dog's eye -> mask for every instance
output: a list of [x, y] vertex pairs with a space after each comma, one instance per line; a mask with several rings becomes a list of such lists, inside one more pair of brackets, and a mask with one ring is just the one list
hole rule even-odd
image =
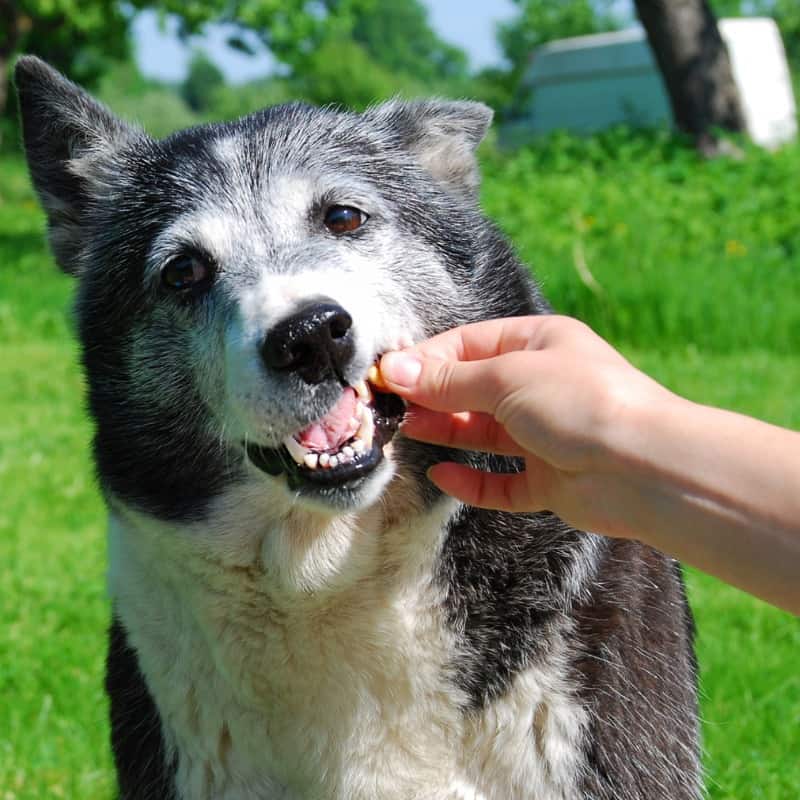
[[348, 206], [338, 205], [333, 205], [327, 209], [324, 219], [324, 224], [332, 233], [339, 234], [350, 232], [355, 230], [360, 227], [366, 222], [368, 218], [367, 214], [356, 208]]
[[195, 254], [186, 254], [177, 257], [168, 262], [162, 269], [161, 276], [163, 285], [169, 289], [176, 291], [182, 291], [193, 288], [201, 288], [210, 283], [212, 272], [210, 265], [199, 256]]

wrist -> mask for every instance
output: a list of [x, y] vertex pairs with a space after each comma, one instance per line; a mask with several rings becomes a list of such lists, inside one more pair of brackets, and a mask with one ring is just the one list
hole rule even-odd
[[674, 476], [674, 444], [682, 438], [692, 417], [695, 404], [675, 394], [639, 373], [641, 380], [631, 380], [626, 387], [615, 395], [594, 461], [595, 473], [605, 475], [604, 479], [630, 487], [636, 486], [640, 492], [647, 492], [648, 486], [661, 487]]

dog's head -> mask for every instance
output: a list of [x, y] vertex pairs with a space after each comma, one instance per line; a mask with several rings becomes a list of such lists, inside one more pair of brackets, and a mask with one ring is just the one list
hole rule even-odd
[[15, 67], [26, 149], [33, 181], [48, 215], [51, 246], [60, 267], [78, 278], [77, 315], [89, 385], [90, 406], [97, 425], [96, 457], [105, 490], [153, 514], [176, 519], [202, 514], [205, 503], [232, 481], [265, 480], [285, 500], [336, 509], [363, 508], [381, 494], [402, 456], [386, 451], [403, 410], [399, 398], [378, 394], [364, 380], [381, 353], [469, 320], [529, 311], [529, 287], [521, 275], [510, 286], [508, 270], [500, 280], [493, 268], [514, 258], [478, 210], [475, 150], [491, 120], [489, 108], [472, 102], [391, 102], [358, 114], [294, 104], [267, 109], [235, 122], [188, 129], [159, 142], [124, 122], [38, 59], [26, 56]]

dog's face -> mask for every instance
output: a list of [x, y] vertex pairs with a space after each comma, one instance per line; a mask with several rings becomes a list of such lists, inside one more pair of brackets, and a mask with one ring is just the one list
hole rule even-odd
[[106, 490], [161, 516], [184, 517], [201, 513], [204, 500], [235, 480], [254, 479], [255, 470], [284, 501], [340, 510], [364, 507], [378, 497], [395, 471], [399, 449], [388, 446], [404, 409], [398, 398], [374, 392], [364, 379], [380, 354], [459, 323], [507, 311], [508, 289], [488, 298], [486, 279], [477, 293], [473, 276], [497, 246], [477, 208], [474, 150], [490, 123], [491, 111], [477, 103], [385, 103], [360, 115], [297, 105], [272, 108], [235, 123], [190, 129], [158, 142], [125, 124], [40, 61], [26, 57], [16, 68], [28, 158], [34, 182], [49, 216], [51, 244], [61, 267], [79, 277], [77, 312], [97, 429], [96, 454]]

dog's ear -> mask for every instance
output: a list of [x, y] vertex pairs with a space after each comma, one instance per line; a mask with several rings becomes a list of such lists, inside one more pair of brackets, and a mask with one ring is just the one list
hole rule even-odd
[[493, 110], [480, 102], [435, 100], [405, 102], [395, 100], [376, 106], [365, 113], [390, 126], [393, 132], [433, 177], [451, 191], [475, 195], [479, 184], [479, 175], [475, 152], [492, 122]]
[[56, 259], [63, 270], [74, 274], [79, 271], [79, 254], [81, 246], [81, 219], [95, 185], [103, 181], [103, 173], [113, 173], [114, 154], [125, 144], [145, 135], [138, 130], [125, 124], [80, 88], [41, 60], [32, 56], [23, 56], [17, 61], [14, 76], [19, 102], [25, 151], [33, 183], [48, 217], [50, 243]]

